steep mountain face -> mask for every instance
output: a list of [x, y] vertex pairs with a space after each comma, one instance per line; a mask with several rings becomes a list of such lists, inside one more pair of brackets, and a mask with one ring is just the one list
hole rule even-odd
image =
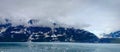
[[[4, 24], [0, 24], [0, 42], [25, 42], [29, 41], [38, 42], [92, 42], [90, 43], [98, 41], [98, 39], [94, 34], [84, 30], [80, 29], [71, 28], [61, 27], [50, 27], [36, 26], [23, 26], [25, 25], [12, 26], [12, 25], [11, 23], [8, 23]], [[30, 20], [30, 24], [32, 24], [32, 23]], [[54, 23], [53, 25], [55, 26], [56, 24]]]

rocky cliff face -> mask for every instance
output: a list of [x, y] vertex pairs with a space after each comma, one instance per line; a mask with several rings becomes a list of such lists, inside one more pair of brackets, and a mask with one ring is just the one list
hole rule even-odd
[[68, 27], [60, 26], [63, 24], [59, 24], [59, 25], [55, 23], [49, 23], [47, 24], [51, 26], [44, 26], [40, 25], [42, 26], [38, 25], [40, 26], [34, 26], [38, 23], [36, 22], [41, 22], [38, 20], [33, 19], [35, 20], [29, 20], [28, 23], [29, 26], [21, 25], [15, 25], [15, 26], [10, 23], [10, 20], [6, 19], [5, 18], [5, 23], [1, 23], [0, 26], [0, 42], [25, 42], [29, 41], [38, 42], [94, 42], [98, 41], [98, 39], [94, 34], [89, 32], [82, 29], [76, 29], [72, 27]]

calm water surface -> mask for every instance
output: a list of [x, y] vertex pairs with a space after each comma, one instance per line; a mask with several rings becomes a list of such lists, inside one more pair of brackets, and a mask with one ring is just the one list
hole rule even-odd
[[21, 41], [21, 43], [15, 42], [14, 43], [8, 42], [10, 43], [6, 42], [7, 43], [3, 42], [5, 43], [0, 43], [0, 52], [120, 52], [120, 44], [97, 44], [83, 43], [63, 43], [49, 42], [35, 42], [29, 43], [31, 42], [26, 42], [22, 43]]

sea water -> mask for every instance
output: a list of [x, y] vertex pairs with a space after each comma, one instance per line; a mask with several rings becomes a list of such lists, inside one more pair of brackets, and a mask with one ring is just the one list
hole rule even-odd
[[1, 43], [0, 44], [0, 52], [120, 52], [120, 44], [106, 44], [92, 43], [69, 43], [55, 42], [3, 42]]

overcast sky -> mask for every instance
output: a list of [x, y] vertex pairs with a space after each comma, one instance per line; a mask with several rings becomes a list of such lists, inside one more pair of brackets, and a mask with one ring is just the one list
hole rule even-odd
[[41, 23], [44, 25], [46, 20], [47, 22], [53, 20], [51, 21], [57, 22], [63, 24], [71, 25], [75, 27], [81, 28], [89, 31], [95, 34], [100, 37], [101, 37], [100, 34], [104, 33], [108, 33], [113, 32], [119, 30], [120, 30], [120, 0], [0, 0], [0, 14], [1, 20], [0, 18], [1, 22], [3, 18], [8, 18], [12, 20], [12, 22], [16, 24], [27, 23], [28, 20], [33, 18], [38, 19], [45, 22]]

